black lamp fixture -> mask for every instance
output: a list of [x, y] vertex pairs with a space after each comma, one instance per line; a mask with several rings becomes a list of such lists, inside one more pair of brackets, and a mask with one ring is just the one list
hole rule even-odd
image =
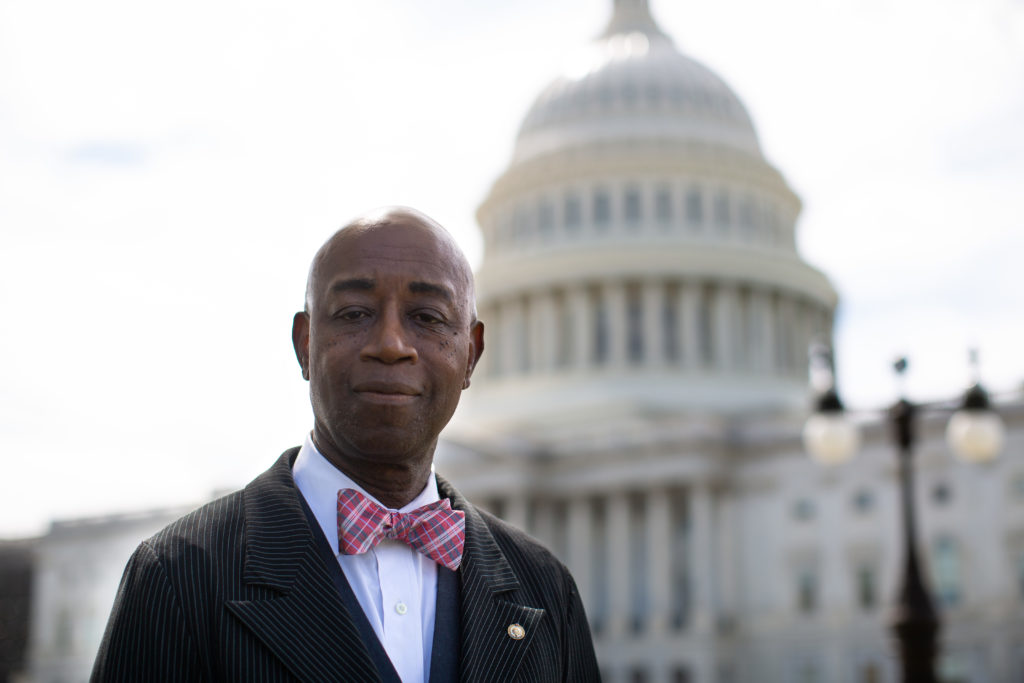
[[[915, 405], [902, 396], [886, 413], [897, 450], [901, 497], [901, 513], [904, 541], [904, 570], [898, 600], [894, 606], [890, 625], [897, 644], [905, 683], [933, 683], [937, 680], [934, 672], [941, 622], [925, 582], [918, 554], [917, 529], [914, 501], [914, 448], [916, 444], [915, 418], [923, 410], [947, 410], [951, 402]], [[811, 378], [819, 394], [815, 411], [808, 419], [803, 434], [805, 448], [814, 460], [825, 465], [838, 465], [852, 458], [859, 445], [858, 430], [845, 411], [836, 390], [832, 354], [828, 348], [818, 345], [811, 349]], [[968, 390], [948, 423], [946, 434], [948, 445], [957, 456], [969, 463], [989, 463], [1001, 452], [1005, 438], [1005, 428], [999, 416], [992, 410], [989, 397], [978, 381], [978, 355], [972, 349], [971, 360], [974, 383]], [[903, 377], [909, 364], [904, 357], [893, 363], [896, 374]]]

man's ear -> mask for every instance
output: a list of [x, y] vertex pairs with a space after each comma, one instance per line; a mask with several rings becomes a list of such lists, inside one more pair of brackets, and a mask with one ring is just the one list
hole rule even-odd
[[469, 388], [471, 376], [484, 350], [484, 323], [478, 320], [472, 324], [469, 332], [470, 342], [469, 356], [464, 380], [463, 389]]
[[292, 336], [293, 346], [296, 356], [301, 368], [303, 378], [308, 381], [310, 377], [309, 374], [309, 317], [307, 313], [300, 311], [295, 314], [293, 318]]

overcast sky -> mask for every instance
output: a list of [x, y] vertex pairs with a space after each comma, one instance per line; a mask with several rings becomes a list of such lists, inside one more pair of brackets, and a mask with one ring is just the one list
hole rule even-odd
[[[417, 206], [449, 227], [476, 263], [481, 249], [473, 211], [508, 160], [518, 124], [536, 94], [604, 27], [611, 0], [519, 0], [503, 3], [463, 0], [275, 3], [258, 1], [0, 0], [0, 300], [4, 317], [0, 346], [0, 536], [41, 533], [50, 519], [201, 501], [215, 488], [242, 486], [311, 426], [307, 395], [290, 347], [290, 318], [301, 303], [307, 261], [319, 244], [349, 217], [372, 206], [395, 203]], [[1024, 4], [1019, 0], [685, 0], [652, 0], [653, 13], [680, 48], [717, 71], [738, 92], [755, 121], [765, 153], [805, 201], [798, 229], [802, 255], [830, 275], [842, 299], [836, 327], [841, 389], [849, 404], [875, 408], [895, 398], [889, 363], [899, 354], [911, 355], [910, 393], [917, 398], [949, 398], [965, 388], [967, 347], [980, 347], [983, 378], [993, 391], [1015, 391], [1024, 379], [1024, 225]]]

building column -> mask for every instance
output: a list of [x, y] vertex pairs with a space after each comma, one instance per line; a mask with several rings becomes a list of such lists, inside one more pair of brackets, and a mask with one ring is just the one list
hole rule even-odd
[[510, 376], [518, 375], [523, 373], [526, 350], [522, 347], [525, 342], [525, 308], [521, 299], [517, 297], [506, 300], [502, 306], [501, 323], [502, 348], [501, 367], [501, 375]]
[[629, 500], [624, 492], [613, 492], [607, 498], [606, 550], [607, 548], [609, 607], [608, 611], [607, 632], [610, 638], [617, 639], [624, 637], [629, 631], [629, 622], [631, 613], [630, 604], [629, 556], [625, 549], [628, 545], [629, 527]]
[[706, 633], [711, 631], [714, 625], [713, 621], [714, 602], [713, 598], [714, 552], [710, 493], [705, 483], [697, 482], [688, 490], [688, 512], [691, 536], [689, 547], [689, 554], [691, 593], [691, 625], [695, 633]]
[[621, 282], [610, 282], [603, 288], [602, 295], [606, 314], [608, 341], [608, 365], [613, 368], [620, 368], [625, 367], [627, 359], [628, 325], [628, 299], [625, 284]]
[[664, 330], [664, 310], [666, 294], [665, 283], [661, 279], [646, 282], [643, 287], [643, 336], [645, 364], [650, 367], [660, 367], [664, 365], [666, 356], [666, 330]]
[[756, 289], [751, 292], [750, 301], [751, 327], [752, 333], [755, 329], [756, 347], [752, 349], [752, 368], [756, 374], [770, 374], [772, 369], [774, 332], [771, 299], [767, 291]]
[[670, 632], [671, 578], [671, 552], [672, 544], [671, 514], [668, 490], [661, 488], [654, 488], [646, 493], [647, 523], [646, 527], [648, 556], [647, 579], [649, 587], [650, 613], [648, 632], [655, 637], [664, 635]]
[[578, 496], [570, 499], [568, 505], [568, 541], [567, 564], [576, 582], [580, 595], [585, 602], [589, 602], [592, 593], [591, 576], [592, 554], [592, 523], [591, 514], [592, 508], [590, 500], [584, 496]]
[[794, 335], [793, 331], [794, 319], [793, 303], [786, 295], [782, 295], [777, 299], [776, 316], [776, 365], [778, 374], [785, 376], [793, 376], [792, 352]]
[[546, 290], [531, 297], [530, 304], [530, 345], [531, 372], [537, 374], [554, 372], [557, 347], [557, 336], [558, 326], [553, 295]]
[[568, 307], [571, 313], [572, 339], [570, 367], [577, 370], [583, 370], [591, 365], [593, 357], [594, 325], [594, 319], [589, 290], [583, 285], [577, 285], [569, 290], [566, 299]]
[[678, 301], [677, 324], [677, 338], [680, 346], [679, 355], [682, 366], [689, 370], [694, 370], [700, 367], [701, 361], [700, 336], [699, 332], [700, 326], [700, 301], [701, 291], [698, 284], [685, 282], [680, 285]]
[[505, 500], [504, 507], [505, 512], [504, 517], [505, 521], [523, 531], [527, 531], [527, 501], [524, 494], [514, 494]]
[[[498, 375], [500, 369], [496, 360], [500, 357], [500, 334], [492, 337], [488, 335], [487, 346], [487, 352], [480, 359], [474, 372], [477, 377], [493, 377]], [[499, 307], [493, 304], [480, 308], [480, 318], [490, 330], [500, 331]]]
[[712, 355], [714, 359], [714, 364], [717, 369], [727, 371], [735, 369], [736, 326], [735, 321], [737, 307], [736, 292], [733, 286], [720, 282], [713, 291], [711, 316], [712, 334]]

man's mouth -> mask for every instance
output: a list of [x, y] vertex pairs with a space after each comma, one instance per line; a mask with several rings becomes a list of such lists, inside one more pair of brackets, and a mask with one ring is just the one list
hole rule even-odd
[[354, 390], [361, 398], [370, 402], [391, 405], [402, 405], [414, 401], [420, 394], [418, 388], [403, 383], [391, 382], [364, 382], [354, 386]]

